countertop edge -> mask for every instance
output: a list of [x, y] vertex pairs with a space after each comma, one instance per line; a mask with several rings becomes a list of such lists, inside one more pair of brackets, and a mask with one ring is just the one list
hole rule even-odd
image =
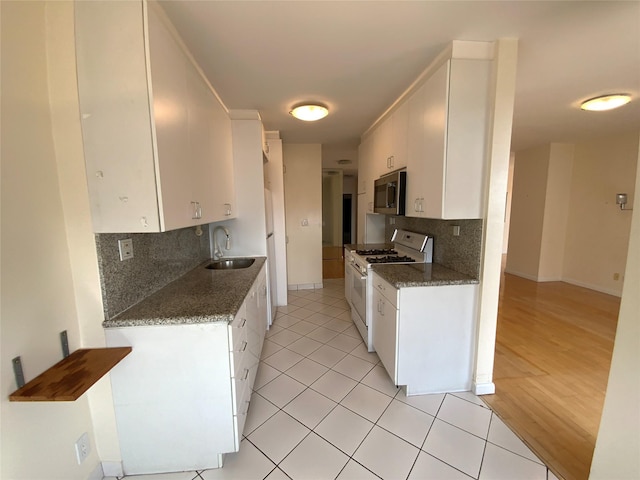
[[[396, 288], [426, 287], [433, 286], [443, 286], [472, 285], [480, 283], [479, 279], [474, 278], [436, 263], [431, 264], [388, 264], [372, 265], [372, 271]], [[424, 279], [425, 273], [417, 270], [417, 268], [423, 268], [430, 265], [434, 272], [429, 272], [429, 276], [435, 278]]]

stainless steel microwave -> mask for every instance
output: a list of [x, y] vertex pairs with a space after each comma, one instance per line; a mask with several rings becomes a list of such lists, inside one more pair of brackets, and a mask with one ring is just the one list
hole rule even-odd
[[405, 215], [406, 193], [406, 171], [398, 171], [383, 176], [374, 181], [374, 212], [377, 213], [397, 215]]

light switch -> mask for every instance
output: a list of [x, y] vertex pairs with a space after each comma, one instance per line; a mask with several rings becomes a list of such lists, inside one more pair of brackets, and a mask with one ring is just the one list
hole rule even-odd
[[453, 237], [454, 236], [459, 236], [460, 234], [460, 226], [458, 225], [454, 225], [452, 228]]

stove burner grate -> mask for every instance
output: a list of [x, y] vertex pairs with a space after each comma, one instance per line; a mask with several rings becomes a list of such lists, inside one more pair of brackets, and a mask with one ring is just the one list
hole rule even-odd
[[390, 248], [384, 248], [382, 249], [372, 249], [360, 250], [356, 250], [356, 254], [364, 256], [371, 255], [396, 255], [397, 253], [398, 252]]
[[406, 256], [385, 256], [383, 257], [366, 257], [366, 261], [371, 264], [394, 263], [410, 263], [416, 261], [412, 257]]

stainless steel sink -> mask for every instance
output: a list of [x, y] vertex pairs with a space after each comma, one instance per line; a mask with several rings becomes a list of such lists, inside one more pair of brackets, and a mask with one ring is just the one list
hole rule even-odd
[[252, 258], [233, 258], [231, 259], [221, 260], [217, 260], [210, 263], [205, 268], [209, 269], [220, 270], [225, 270], [242, 269], [250, 267], [256, 260]]

